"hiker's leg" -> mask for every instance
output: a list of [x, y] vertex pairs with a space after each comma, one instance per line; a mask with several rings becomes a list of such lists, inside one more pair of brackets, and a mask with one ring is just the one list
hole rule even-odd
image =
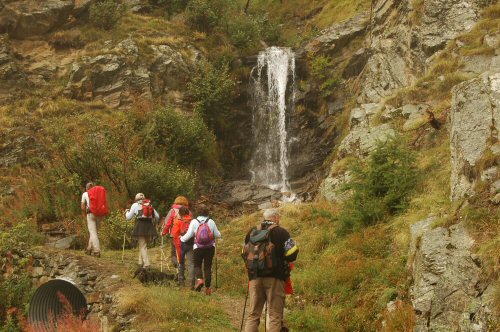
[[179, 262], [178, 263], [177, 257], [177, 253], [173, 238], [171, 238], [171, 261], [173, 265], [173, 266], [177, 267]]
[[285, 301], [285, 281], [275, 278], [265, 278], [266, 295], [268, 299], [269, 326], [268, 332], [281, 332], [283, 317], [283, 313]]
[[102, 222], [103, 217], [96, 217], [96, 231], [95, 236], [94, 247], [96, 252], [100, 252], [100, 242], [98, 236], [98, 232], [100, 228], [101, 220]]
[[180, 282], [184, 282], [185, 278], [185, 273], [184, 275], [185, 269], [185, 250], [184, 245], [185, 244], [181, 243], [181, 248], [180, 259], [178, 267], [178, 281]]
[[149, 267], [150, 264], [148, 255], [147, 250], [147, 241], [146, 237], [142, 236], [141, 236], [139, 237], [138, 237], [139, 257], [139, 265], [142, 265], [144, 268]]
[[203, 261], [204, 267], [205, 285], [208, 289], [211, 285], [212, 273], [212, 264], [215, 251], [215, 247], [212, 246], [212, 247], [204, 249], [205, 253], [204, 254], [204, 263]]
[[147, 237], [144, 237], [144, 242], [142, 252], [143, 260], [144, 264], [144, 268], [146, 268], [150, 266], [150, 263], [147, 249], [148, 239]]
[[96, 218], [92, 213], [88, 213], [87, 216], [87, 222], [89, 233], [89, 244], [88, 249], [92, 250], [95, 253], [99, 252], [99, 243], [97, 235], [97, 222]]
[[262, 280], [264, 278], [258, 278], [249, 282], [249, 306], [248, 315], [246, 319], [245, 327], [244, 332], [258, 332], [258, 329], [262, 312], [266, 299], [266, 295], [263, 287]]
[[141, 236], [137, 238], [138, 248], [138, 263], [141, 268], [144, 264], [142, 252], [142, 248], [145, 243], [145, 238]]
[[192, 247], [193, 246], [186, 246], [185, 260], [187, 260], [187, 264], [186, 262], [184, 263], [188, 265], [188, 282], [190, 286], [194, 286], [195, 282], [194, 262], [194, 253]]
[[202, 249], [197, 248], [197, 249], [194, 250], [194, 267], [195, 277], [198, 279], [203, 279], [203, 275], [201, 267], [202, 267], [203, 255]]

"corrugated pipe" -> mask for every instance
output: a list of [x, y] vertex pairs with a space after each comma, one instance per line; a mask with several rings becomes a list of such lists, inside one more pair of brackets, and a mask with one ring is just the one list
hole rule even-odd
[[35, 332], [53, 332], [54, 326], [53, 321], [60, 317], [66, 311], [70, 308], [63, 309], [63, 303], [61, 303], [61, 295], [67, 300], [74, 315], [79, 316], [86, 314], [87, 304], [85, 297], [75, 284], [71, 280], [63, 279], [55, 279], [47, 282], [40, 286], [35, 292], [30, 302], [29, 313], [29, 321]]

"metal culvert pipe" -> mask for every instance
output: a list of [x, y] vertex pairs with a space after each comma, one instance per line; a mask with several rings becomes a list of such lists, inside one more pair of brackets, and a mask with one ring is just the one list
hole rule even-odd
[[69, 280], [63, 279], [55, 279], [47, 282], [40, 286], [35, 292], [30, 302], [29, 313], [29, 321], [31, 325], [36, 332], [51, 332], [52, 325], [51, 322], [59, 317], [64, 313], [63, 306], [61, 302], [61, 295], [66, 298], [71, 307], [72, 312], [75, 316], [79, 316], [83, 313], [86, 314], [87, 304], [85, 297], [75, 284]]

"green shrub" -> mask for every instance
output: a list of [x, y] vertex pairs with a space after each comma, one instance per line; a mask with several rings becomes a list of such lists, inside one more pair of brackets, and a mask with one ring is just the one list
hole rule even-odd
[[34, 220], [26, 219], [22, 221], [17, 223], [13, 227], [6, 230], [0, 230], [0, 255], [4, 254], [9, 251], [19, 248], [26, 249], [34, 245], [38, 245], [43, 243], [44, 239], [43, 235], [39, 234]]
[[[31, 276], [25, 272], [5, 277], [0, 273], [0, 332], [15, 332], [22, 331], [21, 327], [17, 318], [23, 315], [26, 315], [29, 302], [34, 292], [34, 288], [32, 287]], [[7, 310], [15, 308], [20, 309], [18, 313], [8, 318]]]
[[194, 100], [195, 104], [195, 111], [201, 115], [205, 122], [219, 133], [223, 131], [228, 124], [229, 110], [233, 99], [234, 93], [235, 82], [230, 76], [227, 67], [217, 68], [207, 62], [200, 65], [196, 73], [188, 85], [188, 89], [190, 94]]
[[240, 15], [235, 18], [229, 21], [228, 26], [227, 32], [230, 39], [233, 45], [239, 48], [246, 48], [259, 41], [260, 31], [258, 22], [251, 16], [244, 15]]
[[322, 96], [326, 98], [330, 96], [341, 83], [342, 81], [338, 74], [334, 73], [332, 69], [332, 59], [327, 56], [320, 55], [312, 58], [310, 62], [310, 69], [311, 77], [314, 83], [318, 85], [320, 91]]
[[128, 249], [134, 247], [132, 236], [131, 236], [134, 225], [134, 220], [126, 221], [125, 214], [126, 213], [122, 210], [110, 212], [110, 215], [103, 220], [99, 234], [101, 240], [104, 246], [108, 249], [122, 249], [123, 243], [123, 238], [125, 234], [125, 247]]
[[159, 213], [166, 211], [169, 205], [177, 196], [181, 195], [189, 197], [193, 196], [195, 185], [197, 179], [196, 175], [186, 169], [174, 164], [167, 164], [164, 162], [155, 162], [143, 160], [136, 161], [130, 177], [130, 188], [132, 193], [142, 192], [153, 201], [153, 205]]
[[189, 1], [187, 0], [149, 0], [149, 3], [154, 6], [163, 8], [168, 16], [170, 16], [176, 13], [182, 12], [186, 7]]
[[350, 196], [346, 201], [339, 216], [341, 223], [341, 232], [346, 232], [382, 221], [387, 217], [404, 211], [408, 206], [411, 195], [414, 191], [420, 179], [420, 174], [416, 164], [415, 154], [407, 146], [405, 140], [400, 137], [389, 138], [386, 142], [379, 142], [367, 161], [354, 163], [350, 169], [352, 178], [343, 190], [350, 192]]
[[205, 0], [191, 0], [188, 5], [186, 9], [186, 19], [189, 25], [193, 28], [199, 31], [210, 31], [218, 25], [222, 13], [218, 11], [213, 1]]
[[197, 168], [204, 166], [208, 166], [214, 169], [218, 168], [215, 137], [204, 122], [200, 116], [189, 116], [175, 111], [169, 108], [164, 108], [156, 111], [152, 118], [151, 124], [146, 141], [152, 141], [149, 147], [158, 151], [152, 154], [159, 154], [164, 151], [168, 160], [172, 160], [183, 166], [193, 166]]
[[101, 0], [94, 3], [90, 6], [89, 13], [89, 19], [92, 24], [97, 27], [102, 29], [109, 30], [113, 28], [118, 22], [124, 13], [124, 7], [114, 0]]

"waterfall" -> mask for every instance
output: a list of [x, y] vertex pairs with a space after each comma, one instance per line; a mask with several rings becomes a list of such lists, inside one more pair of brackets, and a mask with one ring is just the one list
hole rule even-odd
[[294, 100], [295, 60], [295, 56], [292, 50], [287, 48], [271, 47], [259, 53], [257, 65], [252, 70], [251, 77], [253, 100], [253, 119], [252, 127], [254, 135], [254, 150], [250, 165], [250, 171], [252, 175], [252, 182], [267, 186], [272, 189], [284, 192], [290, 190], [287, 172], [289, 161], [287, 130], [287, 112], [293, 108]]

